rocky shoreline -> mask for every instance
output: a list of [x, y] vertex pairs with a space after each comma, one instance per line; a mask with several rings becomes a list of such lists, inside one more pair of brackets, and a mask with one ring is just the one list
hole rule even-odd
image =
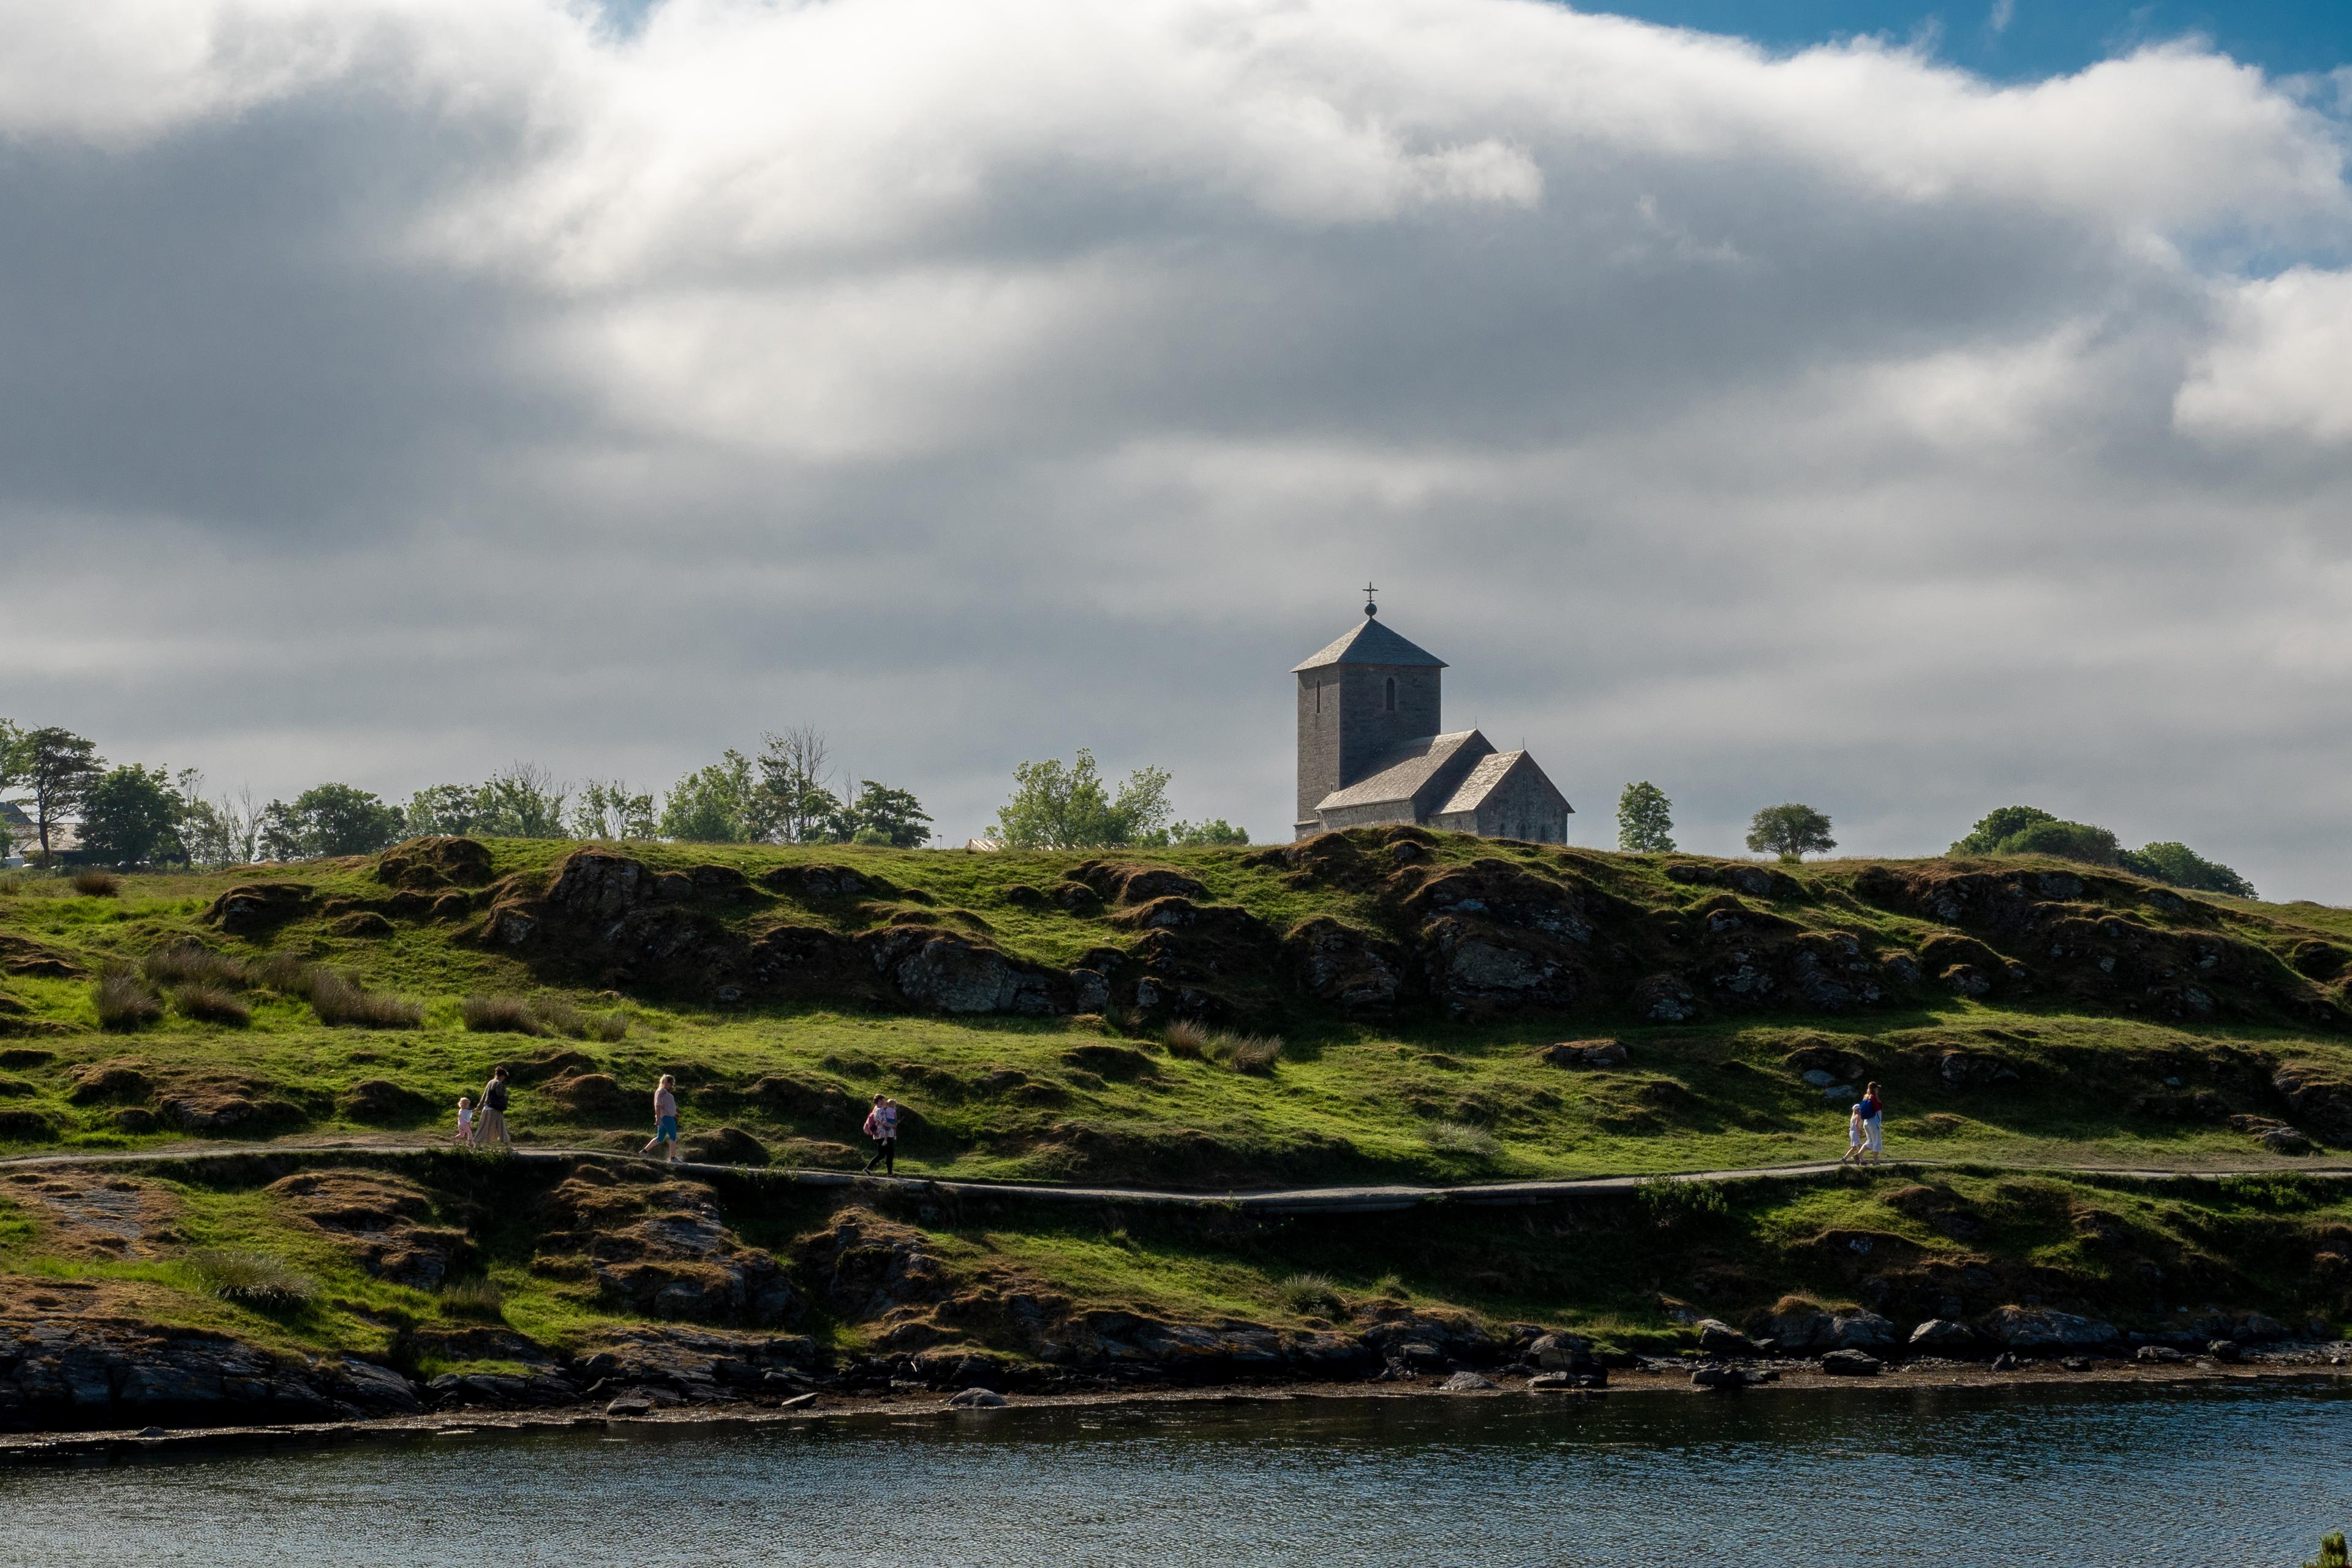
[[[976, 1389], [950, 1394], [929, 1387], [864, 1394], [819, 1392], [712, 1403], [658, 1403], [625, 1394], [604, 1403], [499, 1412], [459, 1405], [451, 1410], [279, 1424], [0, 1434], [0, 1468], [210, 1458], [272, 1451], [581, 1431], [619, 1434], [932, 1415], [946, 1420], [990, 1411], [1142, 1405], [1181, 1408], [1409, 1400], [1568, 1403], [1623, 1396], [1758, 1396], [1772, 1391], [1853, 1390], [1856, 1378], [1813, 1363], [1766, 1362], [1748, 1367], [1733, 1360], [1649, 1357], [1594, 1387], [1578, 1387], [1537, 1369], [1381, 1381], [1221, 1384], [1178, 1388], [1139, 1387], [1007, 1395]], [[1883, 1365], [1864, 1386], [1897, 1390], [2018, 1388], [2078, 1384], [2200, 1386], [2265, 1384], [2332, 1389], [2352, 1387], [2352, 1342], [2305, 1342], [2252, 1351], [2234, 1363], [2202, 1356], [2163, 1363], [2120, 1357], [1975, 1361], [1925, 1357]], [[1754, 1371], [1755, 1376], [1730, 1381], [1703, 1375], [1724, 1366]]]

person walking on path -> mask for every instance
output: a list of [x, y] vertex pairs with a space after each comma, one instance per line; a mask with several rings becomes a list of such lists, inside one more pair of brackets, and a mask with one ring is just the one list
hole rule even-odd
[[1865, 1147], [1867, 1135], [1862, 1103], [1857, 1102], [1851, 1108], [1849, 1119], [1849, 1147], [1838, 1163], [1843, 1164], [1858, 1161]]
[[894, 1100], [878, 1092], [874, 1099], [873, 1107], [864, 1125], [864, 1132], [877, 1143], [876, 1152], [864, 1167], [862, 1173], [872, 1173], [877, 1163], [882, 1163], [885, 1175], [895, 1175], [895, 1151], [898, 1110]]
[[494, 1138], [504, 1149], [511, 1150], [512, 1142], [506, 1126], [505, 1115], [509, 1105], [508, 1067], [501, 1063], [496, 1067], [483, 1091], [475, 1142], [479, 1147]]
[[1884, 1102], [1879, 1083], [1871, 1080], [1866, 1086], [1864, 1097], [1860, 1105], [1864, 1129], [1866, 1157], [1884, 1163], [1883, 1123]]
[[667, 1163], [677, 1163], [682, 1157], [679, 1142], [678, 1120], [674, 1075], [663, 1074], [653, 1097], [653, 1109], [656, 1126], [654, 1137], [641, 1149], [641, 1154], [650, 1154], [657, 1145], [667, 1143]]
[[456, 1115], [457, 1122], [454, 1142], [471, 1148], [475, 1141], [474, 1114], [472, 1097], [461, 1095], [457, 1104]]

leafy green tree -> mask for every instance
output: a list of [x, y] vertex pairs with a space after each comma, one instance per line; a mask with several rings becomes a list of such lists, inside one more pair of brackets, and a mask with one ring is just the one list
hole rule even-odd
[[1773, 853], [1784, 863], [1797, 862], [1808, 852], [1825, 852], [1837, 847], [1830, 833], [1832, 822], [1826, 815], [1806, 805], [1788, 803], [1759, 810], [1753, 816], [1746, 842], [1750, 852]]
[[2323, 1538], [2317, 1561], [2305, 1563], [2304, 1568], [2352, 1568], [2352, 1555], [2347, 1555], [2347, 1537], [2343, 1531], [2326, 1533]]
[[1995, 809], [1979, 821], [1969, 834], [1951, 846], [1948, 853], [1954, 856], [1986, 855], [2001, 852], [2002, 842], [2011, 837], [2038, 824], [2057, 821], [2053, 814], [2033, 806], [2013, 805]]
[[720, 760], [682, 778], [667, 795], [659, 825], [661, 837], [694, 842], [735, 843], [751, 841], [762, 812], [752, 761], [730, 747]]
[[127, 764], [108, 771], [92, 784], [83, 800], [79, 850], [84, 858], [104, 864], [128, 866], [186, 858], [179, 832], [185, 807], [170, 774], [163, 768]]
[[2054, 819], [2033, 823], [2001, 838], [1996, 851], [2004, 855], [2036, 854], [2052, 856], [2099, 866], [2119, 866], [2122, 862], [2123, 849], [2113, 831], [2091, 825]]
[[104, 766], [91, 742], [60, 727], [46, 727], [23, 733], [14, 745], [20, 784], [31, 788], [37, 833], [43, 864], [50, 861], [52, 831], [58, 823], [79, 809], [101, 773]]
[[754, 837], [791, 843], [850, 840], [860, 825], [853, 807], [825, 784], [830, 762], [829, 742], [814, 726], [806, 725], [782, 733], [765, 732], [759, 760], [760, 791], [748, 828]]
[[1176, 847], [1207, 847], [1247, 845], [1250, 841], [1245, 830], [1233, 826], [1221, 817], [1195, 823], [1177, 821], [1167, 829], [1166, 842]]
[[466, 836], [475, 832], [481, 816], [481, 795], [478, 786], [446, 783], [415, 792], [404, 811], [404, 828], [408, 837]]
[[519, 761], [492, 774], [477, 791], [477, 815], [473, 831], [490, 837], [526, 838], [557, 838], [566, 837], [564, 805], [569, 786], [557, 784], [546, 769]]
[[2127, 869], [2176, 887], [2251, 899], [2258, 897], [2252, 884], [2229, 867], [2204, 858], [2181, 843], [2167, 841], [2147, 844], [2136, 852], [2126, 852], [2122, 859]]
[[990, 835], [1007, 848], [1086, 848], [1166, 843], [1166, 825], [1172, 814], [1167, 800], [1168, 771], [1148, 766], [1133, 771], [1113, 798], [1107, 788], [1090, 750], [1082, 748], [1069, 764], [1055, 758], [1016, 765], [1014, 792], [999, 812]]
[[621, 780], [602, 781], [591, 779], [581, 787], [572, 803], [571, 836], [585, 839], [640, 839], [655, 837], [656, 822], [655, 798], [649, 794], [632, 794]]
[[[12, 789], [21, 782], [21, 756], [25, 731], [11, 721], [0, 717], [0, 794]], [[0, 859], [12, 853], [13, 841], [5, 823], [0, 821]]]
[[261, 815], [259, 838], [268, 858], [284, 860], [371, 854], [398, 841], [407, 830], [406, 814], [371, 793], [340, 783], [328, 783], [305, 790], [290, 805], [273, 799]]
[[1619, 849], [1645, 853], [1669, 852], [1676, 848], [1672, 835], [1671, 802], [1662, 789], [1648, 781], [1628, 784], [1622, 792], [1617, 809]]
[[861, 780], [858, 795], [842, 810], [837, 826], [848, 828], [843, 836], [850, 842], [916, 848], [929, 841], [931, 819], [912, 793], [887, 786], [875, 780]]

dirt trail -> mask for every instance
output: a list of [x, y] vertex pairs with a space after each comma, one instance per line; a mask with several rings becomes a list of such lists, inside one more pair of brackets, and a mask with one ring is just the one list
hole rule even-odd
[[[670, 1168], [695, 1174], [760, 1174], [813, 1187], [895, 1189], [966, 1197], [1015, 1197], [1032, 1201], [1178, 1208], [1218, 1208], [1254, 1214], [1376, 1213], [1440, 1203], [1482, 1205], [1512, 1205], [1628, 1192], [1649, 1181], [1728, 1182], [1832, 1177], [1843, 1168], [1837, 1161], [1824, 1161], [1756, 1167], [1443, 1185], [1379, 1184], [1215, 1192], [865, 1174], [836, 1170], [680, 1163]], [[443, 1147], [379, 1138], [197, 1145], [127, 1152], [66, 1152], [0, 1158], [0, 1169], [114, 1166], [225, 1161], [259, 1155], [358, 1153], [422, 1158], [443, 1152]], [[1885, 1161], [1878, 1169], [1915, 1171], [1958, 1167], [2044, 1174], [2114, 1176], [2144, 1181], [2200, 1180], [2286, 1174], [2352, 1181], [2352, 1163], [2236, 1169], [1902, 1159]], [[515, 1150], [510, 1157], [526, 1162], [588, 1161], [629, 1165], [660, 1163], [646, 1157], [603, 1149], [551, 1147]]]

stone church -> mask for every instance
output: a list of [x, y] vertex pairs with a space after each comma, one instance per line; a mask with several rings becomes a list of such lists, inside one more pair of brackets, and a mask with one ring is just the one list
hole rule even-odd
[[1412, 823], [1437, 829], [1541, 843], [1564, 843], [1570, 805], [1526, 751], [1499, 752], [1476, 729], [1444, 733], [1441, 721], [1441, 660], [1378, 621], [1376, 604], [1366, 603], [1363, 622], [1295, 668], [1297, 679], [1297, 837], [1354, 826]]

